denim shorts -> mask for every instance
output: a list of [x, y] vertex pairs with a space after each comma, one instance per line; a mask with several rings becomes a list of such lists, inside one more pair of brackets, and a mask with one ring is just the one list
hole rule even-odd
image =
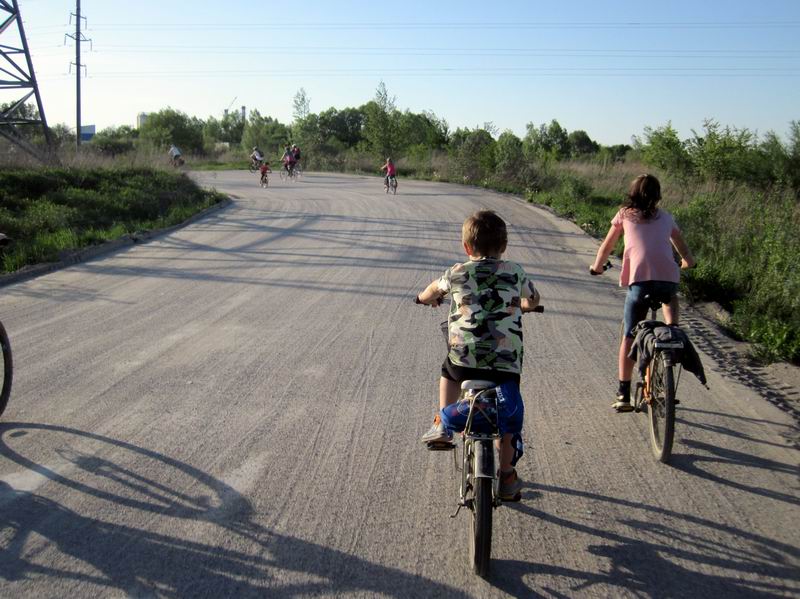
[[663, 301], [668, 302], [677, 295], [678, 287], [677, 283], [662, 281], [646, 281], [633, 284], [629, 286], [624, 306], [624, 337], [633, 338], [632, 331], [636, 325], [647, 317], [648, 303], [643, 299], [647, 295], [657, 297]]
[[[492, 421], [496, 419], [501, 434], [509, 433], [517, 435], [521, 433], [524, 417], [524, 406], [518, 382], [512, 381], [507, 381], [485, 394], [486, 400], [478, 399], [484, 412], [479, 411], [474, 417], [473, 424], [473, 431], [487, 433], [491, 431], [491, 422], [485, 418], [487, 414]], [[469, 412], [469, 400], [460, 400], [440, 410], [440, 417], [446, 429], [452, 433], [461, 432], [465, 428]], [[497, 407], [499, 414], [495, 412], [495, 396], [497, 400]]]

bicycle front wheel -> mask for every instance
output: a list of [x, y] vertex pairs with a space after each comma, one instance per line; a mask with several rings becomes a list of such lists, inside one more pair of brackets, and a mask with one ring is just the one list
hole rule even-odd
[[13, 365], [11, 348], [8, 336], [5, 329], [0, 322], [0, 350], [2, 353], [2, 379], [0, 379], [0, 414], [1, 416], [7, 406], [10, 396], [13, 374]]
[[649, 414], [652, 450], [656, 458], [663, 463], [668, 463], [670, 458], [673, 444], [675, 419], [675, 394], [673, 366], [667, 364], [663, 353], [657, 353], [651, 362], [650, 371], [650, 396]]
[[470, 557], [474, 573], [482, 577], [487, 577], [489, 570], [491, 551], [492, 525], [492, 479], [488, 478], [474, 479], [473, 486], [474, 495], [473, 499], [472, 520], [470, 542]]

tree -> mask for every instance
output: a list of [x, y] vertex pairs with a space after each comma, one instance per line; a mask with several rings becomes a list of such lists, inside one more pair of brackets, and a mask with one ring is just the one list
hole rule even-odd
[[458, 147], [457, 154], [457, 166], [465, 181], [480, 182], [495, 172], [497, 162], [495, 153], [496, 143], [489, 132], [483, 129], [476, 129], [467, 133]]
[[293, 101], [293, 116], [295, 122], [304, 120], [310, 113], [310, 99], [305, 89], [301, 87], [295, 95]]
[[679, 139], [677, 131], [673, 128], [670, 122], [656, 130], [646, 126], [644, 130], [644, 142], [636, 138], [635, 143], [641, 151], [644, 162], [649, 165], [658, 167], [678, 175], [690, 175], [693, 170], [692, 158], [686, 148], [686, 144]]
[[568, 134], [568, 143], [572, 157], [578, 157], [596, 154], [600, 148], [599, 144], [592, 140], [586, 132], [582, 130], [576, 130]]
[[326, 143], [330, 143], [332, 139], [348, 148], [354, 147], [363, 139], [362, 130], [365, 117], [359, 108], [345, 108], [341, 110], [332, 107], [319, 114], [319, 130], [320, 138]]
[[384, 82], [381, 81], [376, 91], [375, 98], [362, 108], [365, 118], [363, 133], [372, 153], [381, 158], [390, 157], [397, 148], [397, 122], [395, 98], [390, 96]]
[[496, 143], [497, 172], [504, 177], [516, 177], [524, 170], [525, 160], [522, 140], [512, 132], [507, 130], [500, 135]]
[[161, 149], [166, 149], [172, 144], [176, 145], [186, 153], [199, 153], [203, 151], [203, 122], [195, 117], [190, 117], [180, 111], [171, 108], [167, 108], [158, 112], [149, 114], [147, 119], [139, 130], [139, 136], [143, 141]]
[[138, 137], [138, 131], [130, 126], [119, 126], [106, 128], [97, 133], [91, 140], [88, 145], [94, 148], [103, 154], [113, 157], [132, 151], [135, 146], [135, 142]]
[[249, 152], [252, 147], [258, 146], [264, 151], [267, 157], [272, 153], [278, 156], [282, 155], [282, 149], [289, 139], [289, 129], [274, 118], [261, 116], [258, 110], [252, 110], [245, 124], [240, 147]]
[[397, 115], [398, 136], [402, 150], [412, 146], [423, 146], [429, 149], [441, 149], [447, 145], [447, 125], [446, 121], [439, 119], [432, 112], [414, 113], [407, 111]]
[[526, 124], [527, 132], [523, 142], [525, 153], [529, 158], [550, 159], [560, 160], [570, 156], [570, 146], [567, 132], [554, 118], [548, 125], [542, 124], [538, 128], [532, 123]]

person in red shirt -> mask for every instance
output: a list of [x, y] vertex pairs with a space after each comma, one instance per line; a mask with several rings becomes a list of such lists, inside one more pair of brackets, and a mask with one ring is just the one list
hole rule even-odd
[[396, 168], [391, 158], [387, 158], [385, 164], [381, 167], [381, 171], [385, 171], [384, 185], [387, 193], [390, 186], [390, 179], [394, 179], [395, 191], [397, 187], [396, 172]]
[[260, 169], [261, 178], [260, 181], [262, 188], [268, 186], [269, 181], [268, 177], [268, 173], [272, 173], [270, 166], [268, 162], [265, 161], [261, 164]]

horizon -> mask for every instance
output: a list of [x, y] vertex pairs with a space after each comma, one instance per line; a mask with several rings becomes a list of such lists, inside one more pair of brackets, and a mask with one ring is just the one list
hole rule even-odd
[[[337, 5], [311, 0], [302, 7], [309, 21], [274, 22], [285, 6], [274, 2], [256, 8], [239, 0], [229, 2], [221, 19], [216, 8], [180, 2], [163, 5], [147, 0], [129, 6], [82, 0], [82, 15], [89, 19], [84, 34], [93, 41], [82, 45], [82, 60], [88, 76], [82, 79], [82, 124], [104, 128], [123, 125], [136, 126], [137, 115], [170, 107], [204, 120], [244, 106], [288, 124], [292, 122], [292, 101], [299, 88], [307, 90], [312, 112], [361, 106], [373, 98], [382, 80], [401, 111], [431, 111], [447, 122], [452, 130], [493, 124], [499, 132], [510, 130], [522, 138], [528, 123], [539, 125], [555, 119], [569, 131], [582, 130], [602, 145], [628, 144], [647, 127], [658, 128], [670, 122], [683, 139], [702, 129], [705, 119], [761, 135], [773, 131], [785, 139], [791, 121], [800, 119], [795, 103], [800, 94], [800, 3], [779, 0], [756, 6], [746, 1], [694, 3], [681, 0], [660, 7], [642, 7], [630, 0], [599, 7], [588, 1], [573, 1], [554, 6], [534, 6], [527, 2], [509, 2], [498, 19], [493, 8], [474, 2], [427, 5], [414, 0], [384, 19], [364, 0]], [[19, 1], [48, 124], [75, 127], [75, 75], [67, 72], [74, 57], [74, 42], [63, 37], [75, 29], [66, 22], [75, 8], [74, 0]]]

